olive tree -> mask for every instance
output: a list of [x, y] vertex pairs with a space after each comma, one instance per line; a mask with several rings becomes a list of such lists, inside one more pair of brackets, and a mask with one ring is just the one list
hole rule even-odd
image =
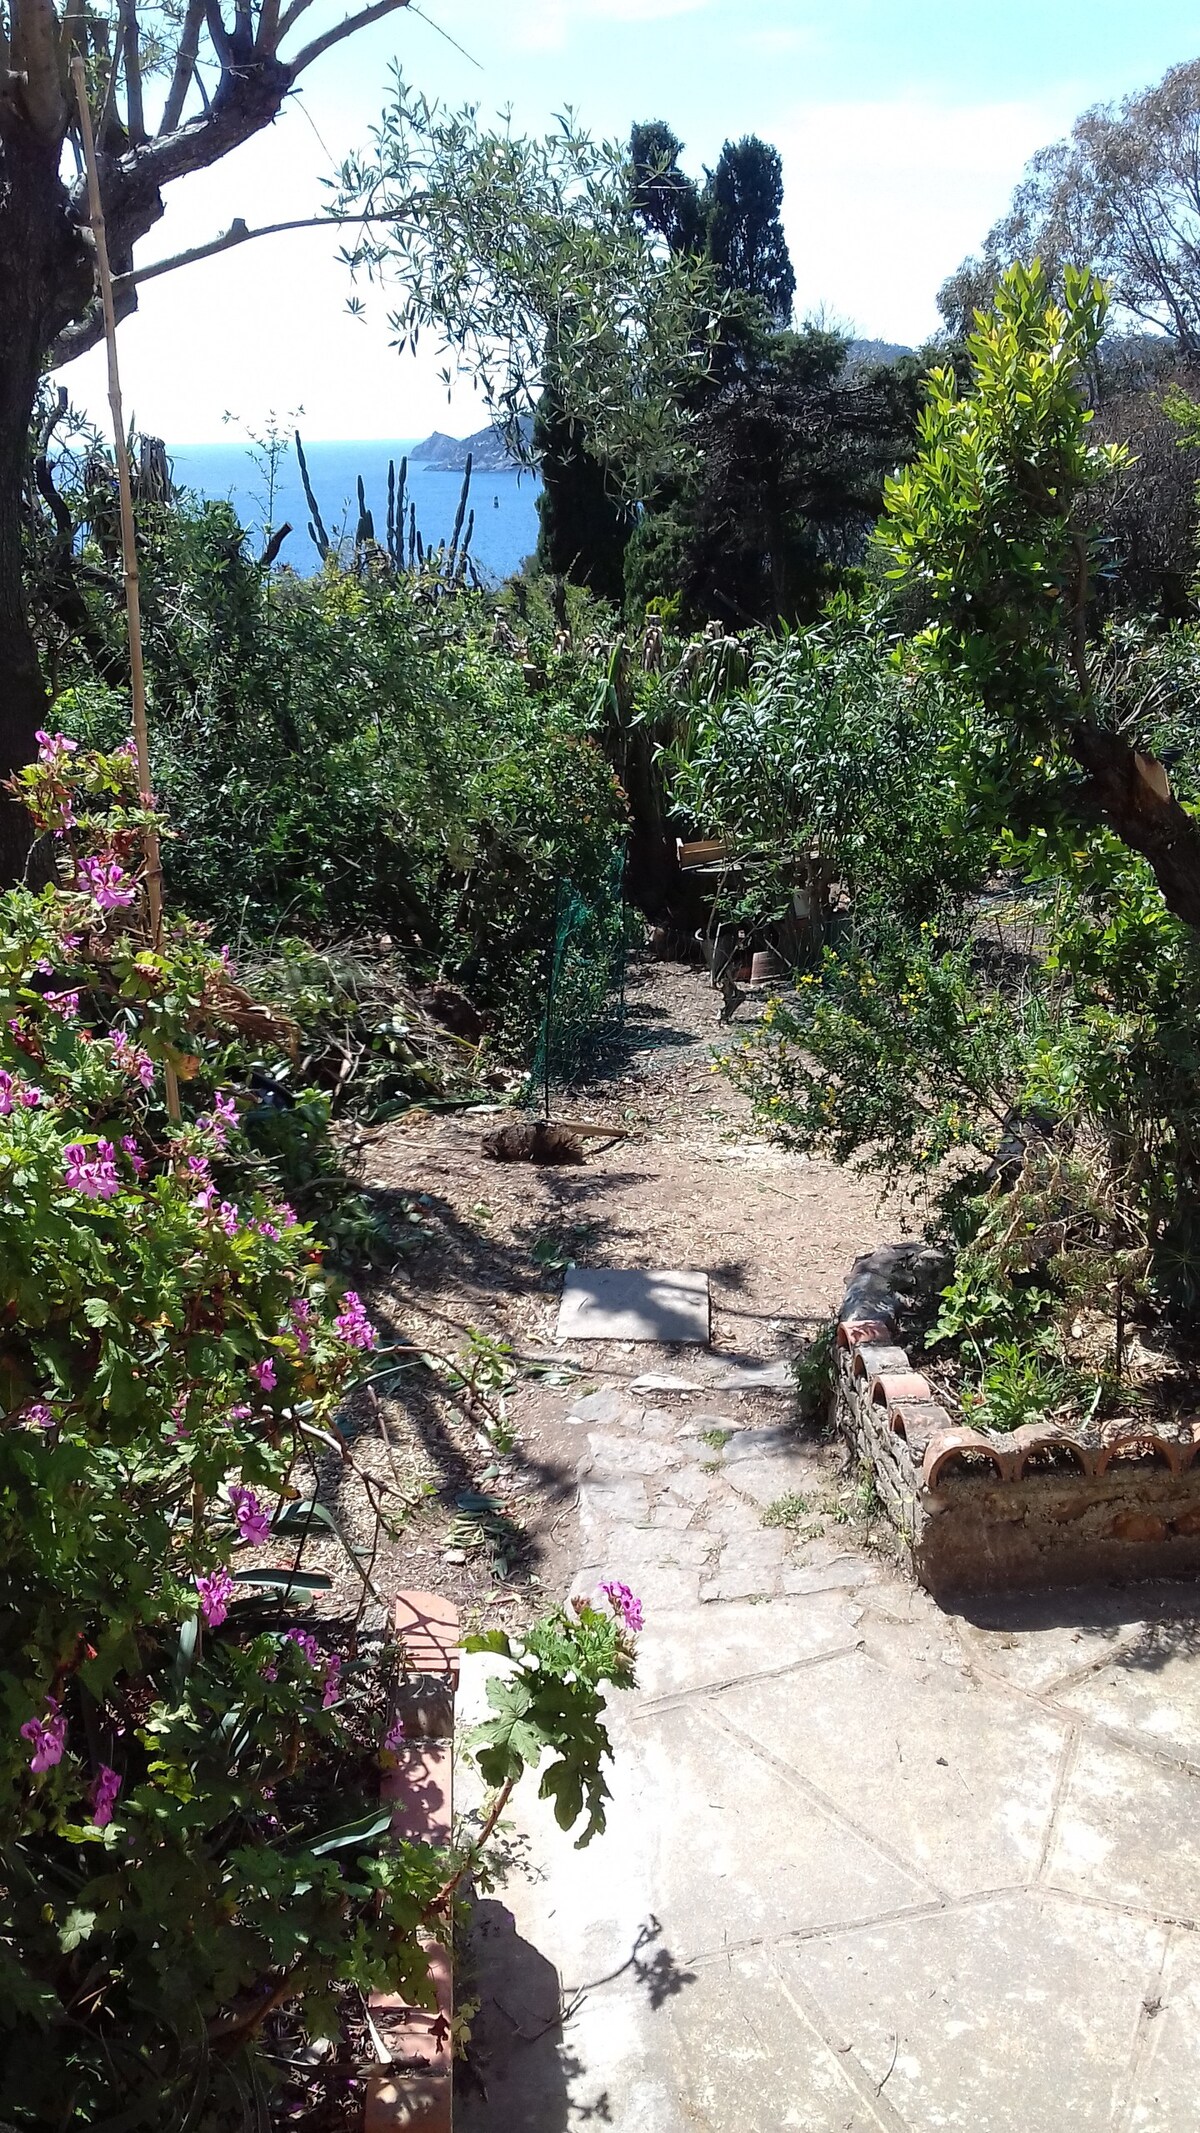
[[447, 385], [454, 369], [474, 378], [495, 418], [528, 456], [527, 425], [542, 392], [548, 345], [553, 347], [553, 384], [563, 419], [576, 425], [634, 502], [661, 466], [686, 447], [688, 384], [706, 372], [725, 311], [739, 299], [725, 296], [710, 261], [680, 256], [636, 211], [636, 172], [627, 146], [595, 140], [568, 111], [544, 138], [517, 134], [504, 119], [493, 128], [481, 123], [477, 106], [452, 111], [422, 98], [397, 71], [392, 96], [367, 148], [341, 169], [338, 211], [362, 218], [362, 232], [344, 254], [358, 277], [381, 288], [396, 348], [415, 348], [422, 334], [434, 333], [445, 358]]

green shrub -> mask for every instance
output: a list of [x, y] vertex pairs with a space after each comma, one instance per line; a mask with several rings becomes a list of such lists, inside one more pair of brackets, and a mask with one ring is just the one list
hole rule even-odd
[[[574, 658], [544, 639], [524, 659], [494, 643], [489, 603], [469, 593], [435, 602], [409, 582], [328, 568], [314, 581], [268, 579], [244, 554], [222, 506], [158, 513], [147, 535], [146, 636], [157, 788], [177, 828], [164, 859], [171, 900], [260, 951], [280, 928], [328, 939], [365, 929], [385, 931], [425, 973], [449, 975], [464, 986], [515, 1046], [526, 1047], [539, 1018], [558, 881], [568, 877], [585, 900], [600, 892], [625, 825], [622, 795], [588, 731], [594, 688]], [[64, 693], [58, 712], [73, 733], [101, 746], [123, 730], [127, 712], [119, 696], [84, 674]]]
[[[137, 856], [144, 815], [128, 750], [88, 757], [48, 735], [20, 788], [57, 847], [58, 884], [0, 897], [0, 1554], [0, 2118], [22, 2128], [142, 2126], [212, 2133], [262, 2119], [272, 2070], [259, 2033], [276, 2006], [300, 1998], [309, 2035], [335, 2030], [339, 1988], [386, 1989], [430, 2001], [422, 1931], [447, 1931], [454, 1890], [472, 1855], [385, 1841], [377, 1768], [387, 1726], [385, 1674], [324, 1638], [288, 1628], [287, 1600], [330, 1580], [245, 1561], [311, 1518], [290, 1478], [308, 1440], [324, 1441], [375, 1337], [357, 1295], [330, 1285], [313, 1232], [262, 1183], [262, 1164], [245, 1151], [241, 1107], [214, 1075], [239, 1004], [223, 959], [191, 920], [152, 936]], [[632, 1679], [631, 1609], [581, 1606], [514, 1651], [509, 1701], [526, 1693], [539, 1724], [487, 1743], [506, 1783], [546, 1749], [561, 1819], [604, 1823], [602, 1684]], [[186, 1091], [182, 1118], [170, 1115], [168, 1068]]]

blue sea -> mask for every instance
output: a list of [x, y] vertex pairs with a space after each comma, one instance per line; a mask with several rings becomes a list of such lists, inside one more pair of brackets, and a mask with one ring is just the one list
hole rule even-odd
[[[169, 452], [176, 485], [212, 499], [229, 499], [251, 536], [260, 536], [269, 518], [275, 526], [289, 520], [293, 528], [280, 553], [280, 560], [304, 576], [320, 568], [319, 556], [306, 528], [310, 517], [292, 444], [278, 462], [273, 509], [268, 495], [268, 472], [251, 447], [233, 441], [180, 447]], [[311, 481], [329, 538], [352, 540], [358, 518], [357, 479], [361, 474], [379, 542], [386, 539], [388, 460], [399, 466], [415, 441], [303, 442]], [[536, 546], [538, 478], [532, 471], [513, 469], [498, 473], [473, 473], [468, 503], [476, 517], [470, 552], [485, 582], [497, 582], [513, 574]], [[415, 502], [417, 526], [427, 547], [449, 542], [462, 486], [462, 474], [424, 468], [409, 460], [405, 510]]]

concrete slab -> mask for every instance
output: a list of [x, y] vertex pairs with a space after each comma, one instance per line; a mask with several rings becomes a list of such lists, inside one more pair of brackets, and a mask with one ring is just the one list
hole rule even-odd
[[566, 1271], [556, 1330], [556, 1340], [599, 1340], [669, 1345], [681, 1343], [707, 1345], [710, 1330], [709, 1275], [691, 1270], [628, 1270], [605, 1268], [573, 1268]]
[[1046, 1863], [1046, 1884], [1087, 1897], [1144, 1909], [1169, 1919], [1200, 1923], [1200, 1780], [1187, 1772], [1164, 1766], [1093, 1734], [1080, 1741], [1057, 1820], [1055, 1838]]
[[1144, 1623], [1136, 1636], [1130, 1637], [1119, 1659], [1058, 1695], [1057, 1701], [1099, 1725], [1144, 1738], [1151, 1749], [1169, 1749], [1192, 1764], [1200, 1767], [1200, 1643], [1195, 1622]]
[[796, 1789], [781, 1770], [753, 1755], [688, 1703], [663, 1707], [651, 1722], [638, 1726], [637, 1759], [642, 1800], [654, 1802], [651, 1831], [654, 1907], [680, 1957], [687, 1959], [803, 1930], [845, 1923], [927, 1901], [928, 1888]]
[[1144, 1636], [1146, 1602], [1139, 1587], [1124, 1591], [1105, 1589], [1046, 1595], [1002, 1595], [972, 1603], [970, 1612], [950, 1610], [948, 1618], [955, 1623], [965, 1652], [973, 1664], [1003, 1679], [1022, 1691], [1036, 1694], [1123, 1651]]
[[727, 1685], [743, 1677], [771, 1671], [780, 1695], [797, 1693], [796, 1682], [789, 1687], [786, 1670], [853, 1646], [858, 1636], [849, 1607], [835, 1596], [822, 1595], [809, 1602], [775, 1602], [767, 1613], [760, 1607], [735, 1604], [654, 1624], [640, 1642], [638, 1669], [640, 1699], [653, 1699]]
[[868, 1560], [847, 1554], [829, 1562], [802, 1564], [785, 1568], [781, 1575], [781, 1590], [786, 1595], [797, 1596], [836, 1591], [853, 1591], [874, 1584], [882, 1573]]
[[681, 1453], [658, 1442], [591, 1431], [588, 1436], [596, 1470], [650, 1476], [656, 1476], [680, 1467], [683, 1462]]
[[712, 1378], [713, 1389], [726, 1390], [747, 1390], [777, 1392], [794, 1392], [796, 1388], [793, 1366], [787, 1358], [771, 1361], [742, 1361]]
[[812, 1487], [812, 1470], [810, 1462], [797, 1451], [785, 1452], [779, 1451], [772, 1456], [740, 1459], [728, 1468], [726, 1478], [730, 1487], [764, 1508], [785, 1495], [805, 1492], [806, 1486]]
[[[1033, 1892], [1007, 1895], [923, 1918], [885, 1923], [833, 1940], [811, 1941], [777, 1956], [782, 1976], [794, 1973], [825, 2014], [827, 2037], [844, 2047], [888, 2106], [887, 2124], [927, 2133], [1106, 2133], [1115, 2126], [1144, 1999], [1161, 1963], [1164, 1932], [1147, 1921], [1096, 1911]], [[1186, 2133], [1194, 2118], [1173, 2121], [1169, 2133]]]
[[577, 1397], [571, 1401], [566, 1417], [567, 1422], [589, 1424], [620, 1424], [626, 1428], [637, 1429], [643, 1411], [638, 1407], [631, 1408], [627, 1397], [621, 1390], [611, 1387], [604, 1387], [594, 1392]]
[[1197, 2096], [1200, 2092], [1200, 1954], [1191, 1935], [1173, 1932], [1161, 1976], [1148, 1990], [1143, 2003], [1142, 2033], [1128, 2116], [1121, 2133], [1129, 2133], [1177, 2133], [1195, 2123]]
[[669, 1999], [665, 2012], [672, 2036], [674, 2062], [678, 2070], [679, 2126], [703, 2128], [705, 2133], [878, 2133], [880, 2122], [849, 2083], [839, 2058], [802, 2019], [766, 1956], [755, 1950], [692, 1966], [691, 1982]]
[[1044, 1713], [1029, 1715], [945, 1672], [945, 1680], [900, 1679], [862, 1652], [833, 1660], [797, 1679], [793, 1693], [781, 1695], [777, 1683], [731, 1687], [716, 1700], [720, 1716], [808, 1781], [860, 1829], [877, 1833], [890, 1850], [930, 1885], [955, 1896], [1015, 1881], [1035, 1871], [1049, 1826], [1067, 1728]]

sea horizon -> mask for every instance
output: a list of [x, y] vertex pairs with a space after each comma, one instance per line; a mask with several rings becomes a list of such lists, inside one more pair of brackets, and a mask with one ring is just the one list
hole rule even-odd
[[[388, 463], [393, 463], [398, 481], [401, 461], [408, 458], [405, 498], [406, 528], [415, 505], [416, 526], [427, 549], [450, 540], [462, 490], [464, 473], [415, 464], [410, 456], [421, 438], [325, 440], [303, 437], [305, 459], [325, 529], [333, 545], [352, 542], [359, 515], [357, 482], [360, 475], [379, 543], [386, 539]], [[289, 439], [278, 457], [273, 497], [263, 449], [243, 440], [225, 439], [218, 442], [173, 444], [166, 448], [176, 486], [209, 499], [229, 499], [251, 538], [286, 523], [292, 526], [278, 560], [305, 577], [320, 569], [320, 555], [308, 532], [310, 515], [293, 442]], [[473, 472], [466, 510], [476, 515], [469, 551], [484, 582], [496, 583], [514, 574], [537, 545], [539, 479], [533, 469], [513, 467], [489, 472]]]

